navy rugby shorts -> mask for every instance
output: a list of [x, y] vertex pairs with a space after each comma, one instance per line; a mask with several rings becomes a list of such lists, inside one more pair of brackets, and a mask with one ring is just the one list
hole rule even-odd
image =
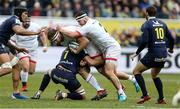
[[140, 61], [142, 64], [149, 68], [163, 68], [165, 63], [165, 59], [163, 58], [159, 58], [158, 56], [158, 58], [154, 55], [150, 53], [147, 53]]
[[63, 70], [56, 68], [51, 71], [51, 76], [54, 83], [59, 84], [59, 83], [63, 85], [63, 86], [71, 92], [75, 92], [81, 85], [80, 82], [79, 82], [74, 74], [70, 72], [67, 72]]

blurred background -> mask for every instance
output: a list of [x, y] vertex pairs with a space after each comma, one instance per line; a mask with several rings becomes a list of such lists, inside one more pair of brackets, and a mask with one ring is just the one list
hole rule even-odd
[[[77, 24], [73, 21], [71, 21], [73, 16], [75, 12], [79, 10], [83, 10], [87, 12], [90, 17], [97, 17], [102, 23], [111, 35], [119, 42], [122, 47], [131, 47], [138, 46], [138, 39], [141, 34], [140, 29], [140, 27], [145, 20], [144, 18], [143, 11], [145, 11], [146, 7], [151, 6], [149, 5], [154, 5], [157, 7], [157, 11], [158, 11], [157, 17], [163, 19], [168, 25], [172, 32], [173, 36], [176, 40], [176, 47], [180, 47], [180, 24], [178, 19], [180, 18], [180, 0], [0, 0], [0, 15], [2, 16], [7, 15], [11, 15], [12, 13], [12, 8], [16, 6], [23, 6], [27, 7], [32, 17], [33, 20], [34, 17], [38, 17], [41, 19], [39, 20], [48, 18], [44, 24], [46, 24], [50, 26], [63, 23], [64, 21], [62, 20], [64, 17], [69, 18], [70, 21], [65, 21], [68, 22], [73, 22], [73, 24]], [[52, 21], [52, 16], [55, 19], [53, 20]], [[55, 47], [57, 45], [51, 44]], [[54, 20], [57, 20], [56, 23]]]
[[[179, 72], [180, 64], [180, 50], [177, 48], [180, 48], [180, 0], [0, 0], [0, 23], [9, 17], [12, 13], [12, 8], [18, 6], [22, 6], [27, 7], [31, 16], [31, 20], [41, 26], [48, 26], [54, 28], [58, 25], [77, 25], [77, 23], [73, 17], [74, 13], [79, 10], [84, 10], [90, 17], [98, 19], [106, 29], [111, 35], [113, 37], [118, 41], [122, 48], [122, 54], [120, 64], [122, 71], [131, 72], [139, 58], [140, 60], [141, 54], [135, 62], [132, 62], [129, 58], [130, 55], [135, 52], [139, 43], [139, 38], [141, 34], [140, 27], [144, 23], [146, 19], [144, 17], [143, 13], [148, 6], [153, 5], [157, 8], [157, 17], [163, 20], [168, 26], [175, 40], [175, 48], [176, 46], [175, 52], [171, 58], [168, 58], [165, 69], [164, 68], [163, 72], [175, 73]], [[49, 51], [45, 54], [44, 54], [39, 50], [38, 58], [37, 71], [42, 71], [54, 67], [59, 60], [59, 56], [62, 51], [62, 45], [57, 45], [53, 43], [49, 43], [49, 45], [54, 47], [49, 47]], [[47, 64], [43, 61], [48, 59]], [[52, 56], [54, 58], [47, 59]], [[41, 46], [41, 42], [38, 44]], [[144, 54], [145, 52], [141, 53]]]

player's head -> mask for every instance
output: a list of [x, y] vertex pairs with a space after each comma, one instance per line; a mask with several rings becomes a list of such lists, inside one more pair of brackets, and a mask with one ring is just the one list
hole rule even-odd
[[17, 16], [18, 16], [20, 21], [23, 22], [28, 18], [26, 17], [30, 17], [29, 16], [27, 8], [23, 7], [15, 7], [13, 11], [13, 14]]
[[28, 17], [23, 23], [23, 27], [27, 29], [30, 25], [30, 18]]
[[63, 40], [62, 34], [58, 31], [52, 28], [48, 28], [47, 34], [47, 38], [52, 42], [59, 43]]
[[157, 9], [155, 8], [157, 7], [151, 6], [147, 8], [146, 11], [146, 17], [152, 17], [156, 16]]
[[80, 25], [82, 26], [85, 25], [88, 20], [88, 17], [86, 13], [82, 11], [77, 11], [79, 12], [76, 12], [75, 16], [74, 16], [76, 20], [79, 24]]

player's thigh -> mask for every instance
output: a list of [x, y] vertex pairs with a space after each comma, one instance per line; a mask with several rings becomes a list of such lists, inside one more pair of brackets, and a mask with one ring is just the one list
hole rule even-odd
[[21, 68], [28, 67], [29, 67], [29, 59], [30, 57], [28, 53], [21, 52], [16, 55], [19, 57], [19, 64], [23, 67]]
[[111, 47], [107, 48], [105, 54], [104, 52], [105, 66], [104, 64], [105, 72], [109, 71], [107, 72], [115, 72], [117, 68], [118, 64], [118, 62], [117, 62], [120, 57], [121, 51], [120, 46], [109, 46]]
[[6, 62], [10, 62], [10, 58], [8, 53], [1, 53], [0, 56], [0, 64], [2, 64]]
[[29, 54], [30, 56], [30, 67], [29, 71], [30, 69], [29, 73], [32, 74], [35, 72], [37, 60], [37, 53], [38, 55], [37, 50], [32, 50], [32, 52], [31, 50]]
[[162, 68], [151, 68], [151, 74], [152, 78], [156, 78], [159, 73], [160, 73], [161, 69]]
[[27, 56], [26, 58], [20, 59], [19, 63], [24, 72], [29, 72], [29, 66], [30, 68], [29, 59]]
[[144, 65], [139, 61], [135, 67], [133, 71], [133, 73], [134, 75], [139, 74], [140, 74], [148, 69], [150, 69]]
[[13, 66], [12, 73], [12, 77], [13, 81], [19, 81], [20, 80], [20, 76], [21, 68], [19, 65], [20, 64], [15, 64], [17, 65]]

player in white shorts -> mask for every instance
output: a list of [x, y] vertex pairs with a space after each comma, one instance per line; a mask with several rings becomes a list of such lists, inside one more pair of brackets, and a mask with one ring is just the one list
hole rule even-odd
[[[85, 37], [95, 44], [95, 45], [103, 54], [104, 59], [105, 59], [104, 72], [107, 78], [110, 79], [113, 84], [117, 90], [118, 96], [118, 100], [123, 102], [124, 101], [128, 98], [127, 97], [122, 88], [122, 86], [117, 76], [116, 77], [117, 69], [116, 71], [117, 65], [117, 59], [119, 58], [120, 52], [120, 46], [117, 41], [110, 36], [97, 20], [92, 19], [88, 17], [86, 13], [82, 12], [78, 12], [75, 16], [76, 19], [81, 26], [80, 30], [74, 32], [61, 28], [63, 27], [58, 26], [57, 29], [62, 33], [68, 36], [73, 38], [78, 37]], [[79, 49], [84, 49], [82, 48], [81, 48]], [[86, 47], [85, 45], [84, 47]]]
[[[26, 37], [24, 36], [19, 35], [15, 35], [11, 37], [11, 41], [15, 42], [16, 46], [22, 48], [24, 48], [28, 50], [28, 53], [21, 52], [16, 55], [18, 56], [20, 61], [19, 60], [19, 64], [22, 68], [22, 70], [20, 74], [22, 83], [22, 91], [27, 91], [27, 86], [28, 74], [33, 74], [35, 72], [37, 57], [38, 40], [38, 35], [34, 35]], [[28, 19], [22, 24], [25, 29], [27, 30], [34, 31], [38, 31], [41, 27], [35, 23], [31, 22], [30, 23], [30, 19]], [[40, 37], [40, 39], [42, 40], [44, 47], [45, 45], [46, 46], [46, 40], [45, 36], [41, 34], [44, 37]], [[45, 46], [43, 52], [44, 51], [45, 53], [47, 50], [48, 49]]]

